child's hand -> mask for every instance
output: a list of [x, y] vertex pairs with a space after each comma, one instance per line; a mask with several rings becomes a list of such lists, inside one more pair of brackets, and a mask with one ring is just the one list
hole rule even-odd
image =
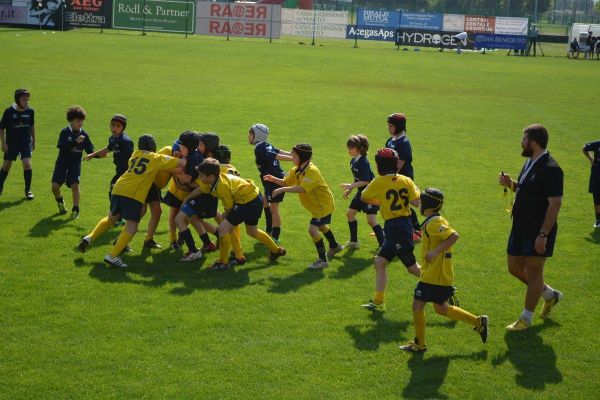
[[272, 197], [276, 197], [280, 194], [282, 193], [282, 189], [280, 188], [273, 190], [272, 195]]
[[84, 135], [80, 135], [74, 140], [79, 144], [85, 140], [85, 136]]
[[264, 181], [270, 182], [274, 182], [274, 177], [271, 175], [265, 175], [263, 178]]
[[343, 194], [343, 198], [346, 199], [348, 198], [352, 190], [353, 189], [348, 189], [344, 190]]
[[88, 154], [84, 159], [84, 161], [89, 161], [90, 159], [95, 157], [95, 155], [93, 154]]
[[426, 254], [425, 259], [427, 262], [431, 262], [437, 257], [439, 253], [435, 250], [432, 250]]
[[352, 184], [347, 183], [343, 183], [339, 185], [341, 186], [340, 187], [344, 190], [352, 190]]

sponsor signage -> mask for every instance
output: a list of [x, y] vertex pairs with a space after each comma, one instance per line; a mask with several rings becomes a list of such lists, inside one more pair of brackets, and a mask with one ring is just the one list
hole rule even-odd
[[468, 16], [468, 15], [464, 17], [464, 31], [478, 33], [494, 33], [495, 29], [496, 17], [482, 16]]
[[475, 47], [480, 48], [505, 49], [525, 50], [527, 46], [527, 36], [517, 35], [509, 35], [487, 34], [482, 34], [480, 33], [475, 35]]
[[465, 15], [457, 14], [443, 14], [443, 23], [442, 30], [448, 32], [460, 32], [464, 31], [464, 25]]
[[191, 1], [147, 0], [114, 0], [112, 13], [113, 28], [124, 29], [182, 33], [194, 33], [194, 27], [195, 3]]
[[400, 28], [409, 29], [415, 29], [430, 30], [441, 31], [443, 22], [443, 14], [424, 13], [410, 12], [402, 12], [400, 20]]
[[346, 28], [346, 39], [376, 40], [385, 41], [395, 41], [396, 33], [396, 29], [391, 28], [387, 28], [375, 26], [362, 26], [348, 25]]
[[366, 26], [373, 27], [384, 27], [397, 29], [400, 25], [400, 12], [396, 11], [375, 10], [371, 10], [360, 8], [357, 11], [357, 24], [355, 25], [366, 27]]
[[27, 7], [16, 7], [8, 5], [4, 5], [0, 4], [0, 24], [27, 24]]
[[63, 11], [64, 5], [63, 0], [39, 0], [37, 1], [29, 1], [27, 4], [27, 9], [26, 24], [47, 27], [62, 27], [63, 21]]
[[283, 9], [282, 14], [282, 25], [281, 29], [283, 34], [290, 35], [311, 37], [312, 36], [323, 38], [338, 38], [342, 39], [346, 38], [346, 27], [348, 23], [348, 12], [344, 11], [319, 11], [295, 9]]
[[527, 35], [528, 29], [528, 18], [496, 17], [495, 26], [495, 32], [493, 32], [497, 34], [516, 35]]
[[112, 24], [112, 0], [66, 0], [65, 23], [75, 27], [110, 27]]
[[[458, 42], [454, 38], [455, 32], [416, 30], [402, 29], [398, 31], [396, 45], [401, 46], [433, 47], [442, 48], [456, 48]], [[474, 43], [468, 40], [466, 45], [462, 44], [462, 48], [472, 49]]]
[[201, 34], [221, 36], [234, 36], [264, 38], [279, 38], [281, 31], [281, 5], [275, 4], [245, 3], [226, 3], [197, 1], [196, 33]]

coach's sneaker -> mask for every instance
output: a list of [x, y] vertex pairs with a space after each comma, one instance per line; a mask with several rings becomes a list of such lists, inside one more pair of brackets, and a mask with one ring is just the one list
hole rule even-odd
[[511, 331], [522, 331], [530, 327], [531, 323], [521, 319], [519, 319], [513, 323], [507, 326], [506, 325], [506, 330]]
[[275, 262], [278, 258], [286, 255], [286, 251], [285, 248], [281, 247], [280, 246], [277, 252], [270, 252], [269, 257], [269, 261], [271, 262]]
[[143, 247], [145, 248], [152, 249], [161, 249], [162, 247], [160, 244], [153, 239], [149, 239], [151, 240], [144, 241]]
[[386, 309], [385, 303], [376, 304], [373, 300], [369, 300], [367, 303], [363, 304], [362, 303], [362, 307], [368, 310], [373, 311], [384, 312]]
[[563, 296], [562, 292], [555, 290], [554, 289], [554, 294], [552, 298], [549, 300], [545, 301], [541, 312], [540, 315], [541, 318], [544, 319], [548, 318], [553, 308], [563, 297]]
[[32, 192], [30, 191], [26, 191], [25, 194], [26, 200], [28, 200], [29, 201], [34, 199], [34, 196]]
[[187, 253], [184, 257], [179, 260], [179, 262], [192, 262], [196, 260], [201, 258], [203, 256], [202, 251], [198, 250], [200, 251], [195, 252], [191, 252]]
[[407, 344], [399, 346], [399, 349], [407, 352], [414, 353], [423, 353], [427, 351], [427, 346], [425, 345], [421, 346], [416, 343], [413, 341], [409, 341]]
[[479, 334], [483, 343], [486, 343], [488, 334], [488, 316], [484, 315], [481, 315], [478, 319], [478, 325], [472, 329], [475, 331]]
[[341, 245], [336, 246], [338, 247], [329, 248], [328, 252], [327, 250], [327, 256], [329, 260], [331, 258], [343, 250], [343, 246]]
[[323, 269], [329, 266], [329, 263], [319, 258], [315, 262], [311, 263], [308, 267], [310, 269], [318, 270], [319, 269]]
[[201, 249], [203, 253], [210, 253], [215, 251], [219, 248], [212, 242], [207, 243], [209, 244], [204, 245]]
[[110, 265], [114, 267], [123, 269], [129, 267], [124, 263], [120, 257], [113, 257], [109, 254], [108, 254], [104, 257], [104, 261]]
[[89, 239], [85, 237], [83, 237], [78, 246], [78, 251], [82, 253], [85, 253], [87, 249], [91, 246], [91, 243]]
[[59, 214], [62, 215], [66, 214], [67, 212], [65, 205], [64, 200], [60, 201], [57, 201], [58, 211], [59, 209]]
[[357, 242], [349, 241], [342, 247], [345, 249], [352, 250], [356, 250], [360, 248], [360, 242], [356, 241]]

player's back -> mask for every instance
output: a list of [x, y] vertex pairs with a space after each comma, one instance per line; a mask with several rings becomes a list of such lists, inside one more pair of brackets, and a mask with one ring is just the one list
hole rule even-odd
[[364, 201], [375, 200], [380, 206], [381, 215], [386, 221], [390, 219], [401, 217], [407, 217], [411, 215], [410, 202], [419, 197], [419, 190], [411, 179], [406, 176], [398, 174], [390, 174], [377, 177], [369, 183], [362, 193], [361, 197]]

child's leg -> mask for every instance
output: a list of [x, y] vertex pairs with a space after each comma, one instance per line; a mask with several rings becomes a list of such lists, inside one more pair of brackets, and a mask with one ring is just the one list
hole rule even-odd
[[341, 246], [339, 244], [336, 240], [333, 233], [330, 228], [327, 224], [324, 224], [319, 227], [320, 232], [322, 232], [329, 244], [329, 248], [331, 249], [335, 249]]
[[357, 210], [349, 208], [346, 213], [349, 228], [350, 232], [350, 237], [349, 241], [352, 242], [358, 242], [357, 232], [358, 228], [358, 221], [356, 220], [356, 216], [358, 212]]
[[279, 238], [281, 230], [281, 216], [279, 210], [279, 204], [281, 203], [275, 202], [273, 203], [269, 203], [269, 208], [271, 213], [272, 223], [272, 236], [275, 240], [279, 240]]
[[147, 242], [154, 239], [153, 238], [159, 223], [162, 214], [162, 210], [160, 201], [154, 201], [147, 203], [150, 210], [150, 217], [148, 222], [146, 235], [143, 241]]
[[121, 233], [118, 238], [110, 253], [111, 258], [118, 257], [121, 252], [126, 248], [131, 241], [137, 230], [138, 226], [138, 222], [131, 220], [127, 220], [122, 232]]
[[272, 230], [272, 216], [268, 201], [267, 200], [265, 195], [262, 199], [263, 199], [263, 209], [265, 217], [266, 222], [265, 231], [269, 234], [271, 234]]
[[387, 274], [387, 268], [388, 260], [378, 255], [375, 259], [375, 275], [376, 273], [375, 282], [375, 293], [372, 301], [376, 304], [380, 304], [384, 303], [385, 297], [385, 292], [387, 284], [388, 279]]
[[413, 302], [413, 321], [415, 333], [414, 341], [417, 345], [422, 347], [426, 345], [425, 338], [425, 315], [424, 308], [426, 303], [420, 300], [414, 299]]
[[239, 225], [235, 226], [230, 234], [231, 238], [231, 243], [236, 259], [243, 259], [244, 257], [243, 251], [241, 245], [240, 234], [240, 230]]
[[318, 255], [321, 260], [326, 262], [327, 260], [326, 252], [323, 240], [320, 233], [319, 226], [314, 225], [310, 224], [309, 227], [308, 232], [312, 239], [317, 251]]
[[231, 249], [231, 237], [230, 233], [234, 227], [226, 218], [219, 225], [218, 229], [219, 239], [219, 248], [220, 252], [219, 261], [224, 264], [228, 264], [229, 256]]
[[444, 303], [440, 305], [434, 303], [434, 309], [436, 313], [440, 315], [445, 316], [450, 319], [464, 322], [475, 327], [480, 323], [478, 317], [461, 308], [449, 305], [448, 302], [444, 302]]
[[250, 225], [246, 224], [246, 231], [248, 235], [254, 238], [260, 242], [268, 248], [270, 252], [274, 253], [279, 251], [279, 247], [267, 233], [257, 228], [257, 225]]
[[169, 227], [169, 239], [171, 243], [172, 244], [177, 242], [177, 231], [176, 227], [175, 220], [176, 217], [179, 212], [179, 208], [171, 207], [170, 206], [169, 213], [168, 223]]
[[31, 188], [32, 174], [32, 170], [31, 157], [28, 157], [21, 160], [22, 162], [24, 174], [25, 192], [29, 192]]
[[80, 192], [79, 183], [72, 183], [71, 186], [73, 202], [72, 210], [78, 212], [79, 210], [80, 196]]
[[52, 182], [52, 187], [51, 185], [52, 192], [55, 198], [58, 202], [63, 202], [63, 200], [61, 192], [61, 184], [54, 182]]
[[385, 235], [383, 230], [381, 226], [378, 224], [377, 219], [377, 215], [375, 214], [367, 214], [367, 221], [368, 223], [371, 227], [377, 239], [379, 246], [381, 246], [382, 245], [385, 238]]
[[114, 223], [120, 219], [120, 215], [115, 216], [110, 213], [109, 212], [108, 216], [100, 220], [95, 227], [89, 234], [85, 236], [85, 239], [89, 241], [90, 243], [96, 240], [100, 236], [114, 225]]
[[177, 215], [175, 219], [175, 223], [179, 232], [179, 239], [185, 242], [187, 246], [190, 253], [196, 253], [198, 250], [195, 245], [195, 242], [191, 233], [188, 227], [189, 219], [188, 215], [181, 210]]

